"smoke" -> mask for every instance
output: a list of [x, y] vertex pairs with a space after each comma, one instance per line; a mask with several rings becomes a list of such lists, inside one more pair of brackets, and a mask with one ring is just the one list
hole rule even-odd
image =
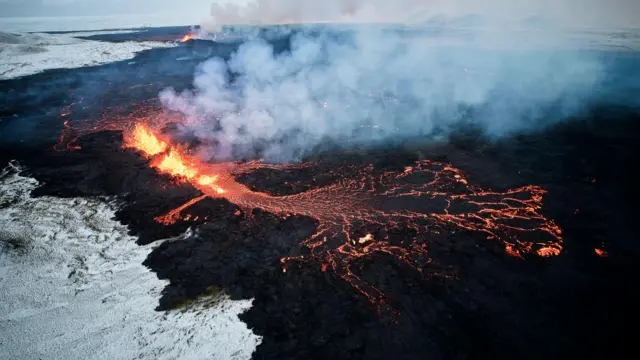
[[[213, 5], [213, 21], [207, 27], [223, 32], [254, 27], [226, 27], [222, 24], [303, 23], [334, 22], [327, 24], [279, 26], [245, 41], [229, 59], [212, 58], [200, 65], [196, 71], [192, 91], [177, 93], [170, 88], [162, 92], [160, 98], [166, 108], [183, 113], [187, 119], [181, 130], [200, 139], [202, 156], [219, 160], [258, 155], [270, 161], [290, 161], [298, 159], [324, 144], [350, 145], [418, 136], [443, 136], [463, 122], [480, 127], [489, 135], [499, 136], [517, 131], [535, 130], [581, 111], [595, 94], [604, 72], [602, 64], [592, 53], [575, 51], [571, 47], [580, 46], [571, 32], [560, 30], [563, 26], [549, 17], [522, 13], [517, 27], [513, 27], [515, 17], [503, 12], [493, 17], [469, 13], [462, 16], [432, 16], [434, 5], [455, 14], [455, 2], [406, 0], [395, 2], [349, 0], [345, 1], [262, 0], [245, 6]], [[273, 47], [284, 36], [289, 45], [285, 50]], [[467, 1], [471, 8], [480, 9], [481, 2]], [[495, 19], [509, 19], [509, 27]], [[391, 25], [410, 20], [412, 25]], [[427, 20], [419, 24], [416, 14]], [[384, 25], [363, 24], [369, 22], [388, 23]]]

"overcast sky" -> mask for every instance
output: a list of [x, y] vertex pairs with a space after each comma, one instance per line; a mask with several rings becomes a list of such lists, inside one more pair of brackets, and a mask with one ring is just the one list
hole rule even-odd
[[213, 0], [95, 0], [0, 0], [0, 16], [58, 16], [99, 15], [130, 14], [169, 13], [174, 13], [178, 16], [201, 14], [200, 16], [209, 14]]
[[[473, 13], [506, 17], [525, 17], [537, 14], [546, 18], [552, 18], [557, 22], [571, 26], [620, 27], [640, 27], [640, 0], [394, 0], [254, 0], [262, 4], [249, 13], [252, 18], [260, 18], [269, 23], [270, 14], [275, 19], [289, 17], [285, 13], [290, 10], [295, 18], [302, 13], [307, 20], [321, 13], [322, 21], [331, 21], [342, 16], [345, 10], [351, 14], [354, 8], [363, 9], [362, 13], [373, 19], [389, 16], [405, 17], [415, 9], [428, 14], [444, 13], [455, 16], [464, 15]], [[78, 0], [0, 0], [0, 16], [62, 16], [167, 13], [184, 18], [185, 23], [198, 22], [211, 15], [212, 3], [228, 2], [242, 4], [253, 0]], [[218, 8], [218, 21], [224, 22], [234, 10], [230, 12]]]

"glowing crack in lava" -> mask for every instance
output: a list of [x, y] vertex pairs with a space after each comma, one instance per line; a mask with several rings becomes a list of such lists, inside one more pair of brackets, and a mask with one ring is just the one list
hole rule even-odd
[[428, 269], [432, 261], [429, 255], [429, 244], [448, 232], [466, 232], [480, 234], [485, 238], [503, 243], [506, 254], [520, 258], [531, 255], [547, 257], [560, 254], [562, 247], [561, 230], [554, 222], [541, 214], [542, 198], [545, 191], [538, 186], [526, 186], [501, 192], [491, 191], [469, 183], [461, 171], [447, 164], [427, 160], [419, 161], [401, 171], [378, 171], [372, 166], [355, 165], [341, 166], [331, 170], [331, 175], [338, 180], [329, 185], [293, 195], [277, 196], [255, 191], [235, 180], [236, 176], [261, 168], [281, 170], [311, 166], [312, 164], [288, 165], [270, 165], [259, 162], [210, 164], [199, 161], [177, 145], [158, 135], [146, 125], [138, 124], [126, 134], [125, 147], [135, 148], [150, 158], [150, 164], [159, 171], [189, 182], [204, 194], [157, 218], [157, 222], [168, 225], [182, 219], [181, 213], [187, 211], [188, 207], [207, 197], [224, 197], [248, 213], [255, 208], [283, 216], [302, 215], [314, 218], [318, 223], [317, 232], [299, 244], [308, 251], [303, 255], [290, 256], [281, 259], [283, 272], [299, 261], [316, 261], [323, 272], [330, 269], [369, 299], [380, 311], [392, 309], [383, 293], [358, 275], [359, 260], [377, 254], [386, 254], [402, 262], [422, 276], [435, 276]]

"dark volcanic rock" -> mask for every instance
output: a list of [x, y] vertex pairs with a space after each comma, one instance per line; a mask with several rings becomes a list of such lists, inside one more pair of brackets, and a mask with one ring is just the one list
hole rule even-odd
[[[273, 215], [255, 210], [248, 221], [241, 215], [234, 215], [233, 209], [229, 209], [196, 229], [195, 235], [176, 242], [165, 242], [151, 253], [145, 264], [156, 271], [159, 277], [171, 280], [171, 285], [165, 290], [159, 309], [167, 309], [173, 307], [178, 302], [186, 298], [193, 298], [212, 285], [223, 286], [234, 299], [253, 297], [257, 289], [268, 285], [264, 283], [267, 274], [280, 271], [279, 259], [295, 252], [297, 243], [312, 234], [315, 229], [315, 222], [309, 218], [291, 217], [284, 221]], [[174, 261], [181, 258], [188, 261]]]

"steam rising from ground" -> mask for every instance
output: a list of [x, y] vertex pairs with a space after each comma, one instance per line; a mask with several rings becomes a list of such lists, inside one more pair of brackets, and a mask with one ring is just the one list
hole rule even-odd
[[[537, 26], [535, 31], [503, 27], [499, 22], [487, 23], [485, 17], [470, 15], [438, 23], [434, 26], [362, 25], [314, 25], [279, 27], [277, 36], [290, 36], [290, 51], [277, 53], [264, 36], [247, 40], [228, 61], [213, 57], [200, 65], [195, 75], [193, 92], [177, 93], [169, 89], [160, 94], [163, 105], [186, 115], [185, 132], [202, 140], [202, 155], [220, 160], [242, 156], [260, 156], [273, 161], [291, 161], [326, 143], [350, 144], [399, 139], [415, 136], [442, 136], [461, 123], [471, 123], [496, 136], [515, 131], [532, 130], [575, 114], [585, 107], [602, 79], [604, 70], [596, 55], [575, 51], [576, 43], [565, 33], [539, 19], [530, 20], [527, 26]], [[320, 21], [324, 18], [334, 19], [336, 14], [361, 20], [378, 19], [373, 14], [388, 14], [391, 21], [402, 20], [407, 13], [425, 2], [406, 0], [391, 7], [375, 1], [367, 3], [355, 1], [325, 1], [322, 12], [315, 10], [317, 1], [261, 1], [243, 8], [214, 6], [214, 20], [222, 18], [229, 23]]]

